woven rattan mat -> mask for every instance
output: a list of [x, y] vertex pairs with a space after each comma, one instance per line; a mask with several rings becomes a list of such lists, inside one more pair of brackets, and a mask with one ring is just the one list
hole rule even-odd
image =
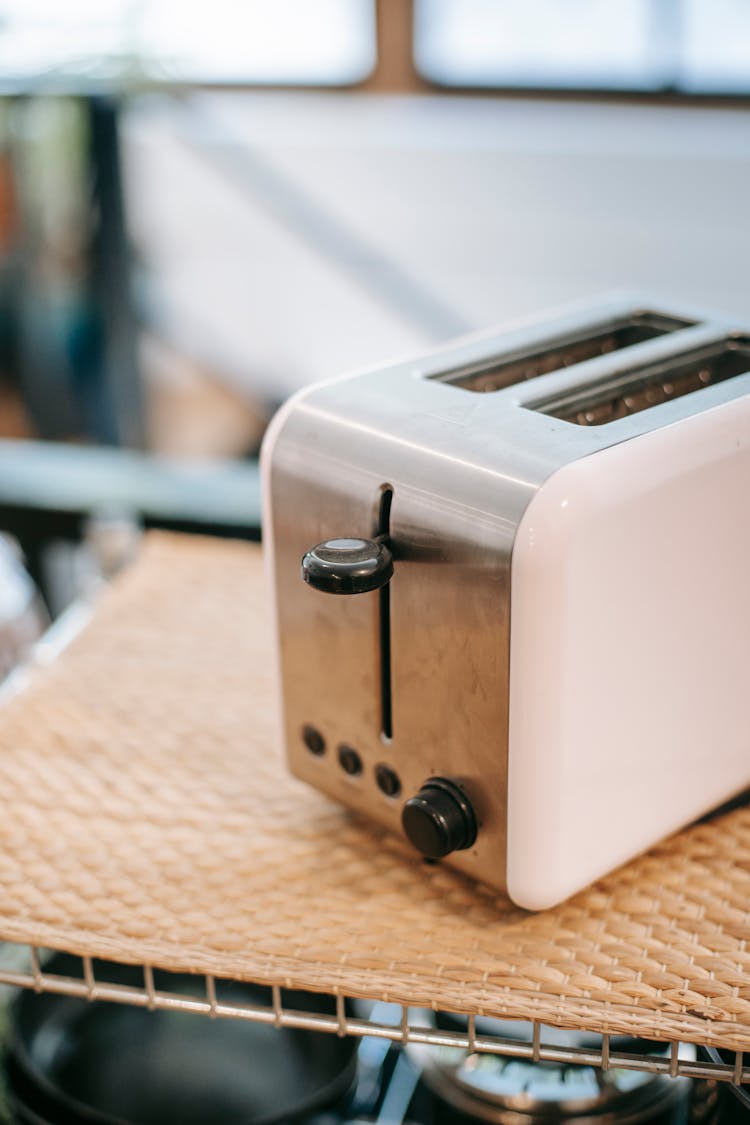
[[176, 536], [150, 536], [138, 562], [99, 602], [93, 622], [52, 667], [42, 668], [0, 714], [0, 938], [115, 959], [463, 1011], [540, 1019], [563, 1026], [750, 1048], [750, 811], [744, 809], [693, 828], [557, 909], [532, 917], [444, 868], [424, 865], [401, 842], [371, 829], [285, 773], [277, 745], [267, 591], [258, 548]]

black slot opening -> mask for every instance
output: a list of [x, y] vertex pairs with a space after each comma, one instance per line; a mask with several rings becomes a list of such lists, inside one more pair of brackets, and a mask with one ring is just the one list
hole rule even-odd
[[499, 363], [491, 362], [470, 368], [463, 368], [437, 374], [429, 377], [472, 392], [490, 393], [597, 357], [624, 349], [668, 333], [691, 326], [694, 322], [644, 310], [622, 318], [612, 319], [582, 328], [577, 332], [561, 337], [552, 344], [523, 351]]
[[[390, 582], [379, 589], [379, 632], [380, 666], [381, 716], [381, 730], [383, 738], [390, 741], [393, 735], [392, 708], [391, 634], [390, 613]], [[387, 538], [390, 534], [390, 515], [394, 489], [389, 485], [382, 486], [376, 533]]]
[[610, 383], [593, 388], [580, 388], [556, 400], [535, 404], [532, 408], [574, 424], [589, 426], [606, 424], [750, 372], [750, 338], [733, 338], [697, 351], [671, 357], [669, 361], [632, 371]]

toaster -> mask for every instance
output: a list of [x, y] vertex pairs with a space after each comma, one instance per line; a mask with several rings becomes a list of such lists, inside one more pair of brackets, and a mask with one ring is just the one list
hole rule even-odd
[[750, 577], [750, 331], [730, 321], [628, 301], [612, 301], [499, 333], [483, 334], [394, 366], [313, 386], [289, 400], [271, 423], [263, 449], [264, 539], [274, 592], [286, 752], [292, 773], [406, 838], [427, 858], [446, 862], [534, 911], [554, 905], [750, 785]]

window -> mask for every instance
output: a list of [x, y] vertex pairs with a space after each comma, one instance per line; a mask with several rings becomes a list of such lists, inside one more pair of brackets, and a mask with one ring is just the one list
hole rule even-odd
[[305, 84], [347, 85], [367, 77], [375, 62], [374, 0], [183, 0], [66, 0], [0, 0], [0, 70], [5, 78], [32, 79], [60, 73], [87, 76], [138, 76], [186, 82]]
[[417, 67], [427, 79], [446, 86], [642, 91], [674, 91], [701, 94], [750, 94], [750, 0], [416, 0], [415, 49]]

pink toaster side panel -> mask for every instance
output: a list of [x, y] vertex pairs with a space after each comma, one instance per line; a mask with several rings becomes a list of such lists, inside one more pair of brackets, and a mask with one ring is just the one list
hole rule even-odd
[[521, 520], [512, 561], [508, 814], [508, 890], [515, 903], [533, 910], [556, 904], [750, 784], [750, 395], [573, 462], [552, 476], [535, 496]]

